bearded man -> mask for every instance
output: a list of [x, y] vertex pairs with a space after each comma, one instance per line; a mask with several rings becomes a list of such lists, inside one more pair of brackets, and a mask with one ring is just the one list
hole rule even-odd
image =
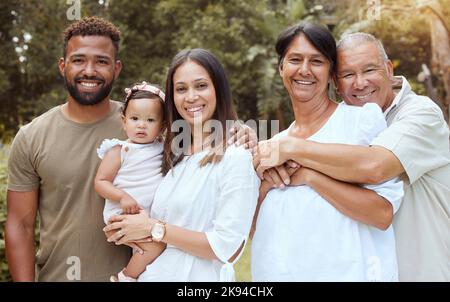
[[[59, 70], [64, 78], [68, 93], [67, 102], [51, 109], [20, 129], [13, 142], [8, 163], [9, 177], [7, 196], [8, 212], [5, 230], [6, 238], [6, 252], [13, 281], [108, 281], [110, 276], [125, 266], [130, 255], [127, 246], [118, 247], [105, 240], [102, 217], [104, 202], [95, 192], [93, 184], [99, 161], [95, 151], [104, 138], [124, 138], [120, 116], [121, 103], [108, 99], [114, 81], [121, 71], [122, 63], [118, 58], [120, 31], [108, 21], [95, 17], [88, 17], [71, 24], [64, 32], [64, 56], [59, 61]], [[40, 219], [40, 247], [35, 256], [34, 229], [37, 212]]]

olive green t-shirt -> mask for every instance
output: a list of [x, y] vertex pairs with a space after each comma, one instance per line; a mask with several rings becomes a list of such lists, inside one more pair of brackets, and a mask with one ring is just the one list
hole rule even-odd
[[62, 115], [61, 106], [54, 107], [20, 129], [12, 144], [8, 164], [9, 177], [8, 190], [23, 192], [39, 189], [40, 246], [36, 258], [36, 281], [108, 281], [110, 276], [119, 272], [126, 264], [130, 255], [129, 248], [108, 243], [102, 230], [104, 226], [102, 215], [105, 201], [94, 191], [94, 179], [100, 161], [95, 150], [105, 138], [124, 138], [120, 117], [121, 103], [111, 101], [111, 110], [106, 118], [91, 124], [80, 124], [69, 120]]

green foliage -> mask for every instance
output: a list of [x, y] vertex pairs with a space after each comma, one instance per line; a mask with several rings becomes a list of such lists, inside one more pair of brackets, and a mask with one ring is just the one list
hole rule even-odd
[[20, 73], [19, 67], [17, 63], [17, 56], [15, 52], [11, 34], [10, 33], [13, 27], [13, 21], [14, 17], [11, 13], [11, 11], [18, 3], [18, 1], [2, 1], [0, 4], [0, 82], [0, 141], [4, 139], [6, 132], [10, 135], [14, 133], [14, 128], [17, 124], [16, 113], [16, 108], [13, 97], [16, 95], [19, 88], [17, 84]]
[[6, 195], [7, 173], [7, 152], [9, 148], [5, 147], [0, 147], [0, 281], [6, 281], [10, 280], [10, 277], [8, 267], [6, 260], [5, 251], [4, 226], [6, 219]]
[[119, 97], [122, 89], [139, 78], [164, 85], [166, 71], [173, 55], [182, 49], [200, 47], [211, 50], [223, 63], [228, 73], [239, 117], [244, 120], [269, 117], [278, 109], [281, 97], [286, 95], [274, 93], [274, 84], [278, 77], [276, 65], [276, 58], [273, 47], [276, 36], [290, 18], [298, 18], [304, 10], [303, 1], [289, 1], [288, 5], [282, 1], [239, 0], [219, 1], [155, 1], [139, 3], [117, 0], [109, 7], [110, 19], [121, 28], [124, 36], [121, 56], [125, 66], [114, 90], [115, 95]]
[[[6, 140], [17, 131], [18, 127], [57, 104], [63, 103], [66, 97], [62, 80], [57, 67], [58, 60], [62, 55], [62, 45], [61, 32], [69, 23], [66, 14], [68, 6], [65, 1], [55, 1], [51, 0], [31, 1], [14, 0], [0, 2], [0, 55], [0, 92], [2, 105], [0, 109], [0, 139]], [[100, 14], [103, 7], [95, 3], [83, 4], [85, 15], [89, 12], [95, 14]]]
[[[367, 21], [368, 3], [355, 0], [343, 0], [338, 3], [314, 0], [194, 0], [190, 1], [168, 0], [135, 1], [121, 0], [102, 1], [81, 1], [81, 16], [98, 15], [108, 18], [121, 29], [123, 36], [120, 55], [125, 67], [116, 80], [111, 98], [119, 100], [123, 98], [123, 89], [131, 84], [144, 79], [164, 87], [166, 71], [173, 55], [181, 49], [195, 47], [207, 48], [216, 54], [223, 63], [228, 73], [238, 114], [241, 119], [279, 119], [283, 128], [293, 118], [288, 97], [278, 75], [274, 45], [277, 36], [284, 27], [302, 19], [316, 21], [321, 20], [328, 14], [334, 14], [338, 23], [333, 27], [337, 38], [347, 30], [360, 30], [372, 32], [382, 40], [390, 57], [396, 62], [396, 73], [405, 75], [414, 82], [423, 62], [429, 64], [431, 56], [429, 26], [414, 0], [382, 0], [381, 20]], [[57, 60], [62, 54], [61, 32], [71, 21], [67, 20], [66, 12], [70, 5], [63, 1], [44, 0], [38, 1], [11, 0], [0, 2], [0, 95], [2, 105], [0, 109], [0, 140], [12, 136], [20, 126], [55, 105], [64, 102], [67, 94], [57, 68]], [[450, 0], [440, 0], [444, 20], [449, 28]], [[413, 83], [419, 93], [424, 92], [422, 83]], [[442, 94], [442, 87], [436, 87]], [[320, 3], [324, 9], [317, 8]]]
[[[244, 1], [238, 0], [148, 1], [104, 0], [107, 5], [82, 0], [82, 15], [100, 15], [109, 19], [120, 28], [123, 35], [120, 55], [125, 67], [116, 81], [112, 94], [112, 99], [123, 99], [123, 89], [133, 83], [144, 79], [164, 87], [167, 68], [174, 54], [182, 49], [197, 47], [207, 48], [217, 55], [224, 65], [230, 80], [237, 110], [241, 119], [275, 118], [279, 112], [288, 112], [287, 118], [292, 118], [288, 110], [279, 111], [281, 107], [289, 108], [289, 100], [286, 96], [278, 75], [273, 46], [278, 33], [288, 24], [299, 20], [306, 10], [303, 0], [254, 0]], [[9, 56], [0, 62], [0, 92], [7, 90], [9, 94], [1, 101], [9, 103], [0, 110], [0, 135], [15, 133], [19, 126], [26, 123], [49, 108], [65, 101], [66, 92], [56, 64], [62, 53], [61, 31], [69, 24], [65, 13], [69, 7], [64, 1], [29, 1], [16, 0], [2, 3], [2, 27], [4, 43], [0, 52]], [[13, 79], [6, 81], [2, 80], [8, 75]], [[21, 53], [15, 52], [20, 47]], [[18, 60], [22, 55], [22, 63]]]
[[[238, 115], [242, 120], [255, 119], [275, 119], [280, 121], [280, 129], [285, 129], [293, 118], [290, 102], [278, 73], [277, 60], [274, 45], [278, 35], [286, 26], [302, 20], [320, 21], [329, 14], [334, 14], [338, 23], [331, 26], [336, 37], [347, 31], [369, 31], [382, 40], [388, 54], [395, 64], [395, 73], [404, 75], [412, 82], [413, 90], [424, 95], [425, 90], [422, 84], [415, 81], [422, 63], [430, 64], [431, 56], [429, 26], [422, 13], [416, 7], [416, 0], [382, 0], [381, 20], [367, 22], [368, 2], [356, 0], [329, 1], [305, 0], [159, 0], [138, 1], [120, 0], [86, 1], [82, 2], [81, 16], [96, 15], [107, 18], [120, 28], [122, 35], [120, 57], [124, 66], [121, 74], [115, 81], [112, 98], [118, 100], [123, 99], [123, 89], [133, 83], [145, 80], [164, 86], [166, 73], [172, 57], [180, 50], [187, 48], [200, 47], [209, 49], [221, 60], [228, 74]], [[71, 21], [67, 20], [66, 13], [69, 6], [65, 1], [43, 0], [9, 0], [0, 2], [0, 142], [6, 142], [12, 137], [19, 127], [50, 108], [65, 101], [67, 93], [57, 67], [57, 61], [63, 54], [61, 32]], [[3, 226], [5, 219], [6, 157], [4, 148], [0, 150], [0, 280], [8, 280], [4, 253]], [[248, 248], [237, 266], [238, 280], [250, 280]], [[450, 0], [439, 0], [442, 8], [443, 19], [450, 28]], [[438, 92], [443, 93], [442, 85], [436, 80]], [[323, 10], [316, 8], [322, 3]]]

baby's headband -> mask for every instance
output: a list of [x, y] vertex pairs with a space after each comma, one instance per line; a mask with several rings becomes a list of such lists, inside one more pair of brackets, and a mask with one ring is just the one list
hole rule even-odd
[[159, 96], [162, 100], [164, 103], [165, 99], [165, 94], [158, 88], [154, 86], [147, 83], [147, 82], [144, 81], [140, 84], [136, 85], [131, 88], [125, 88], [124, 90], [126, 94], [126, 99], [128, 99], [132, 93], [137, 91], [142, 90], [147, 91]]

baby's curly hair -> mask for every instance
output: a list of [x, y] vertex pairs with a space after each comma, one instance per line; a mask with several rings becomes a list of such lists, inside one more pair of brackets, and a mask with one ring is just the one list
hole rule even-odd
[[90, 17], [86, 17], [69, 25], [63, 32], [64, 42], [64, 59], [66, 56], [68, 41], [74, 36], [103, 36], [111, 38], [114, 47], [116, 51], [116, 58], [119, 51], [120, 33], [119, 29], [110, 22], [106, 20], [95, 16]]

